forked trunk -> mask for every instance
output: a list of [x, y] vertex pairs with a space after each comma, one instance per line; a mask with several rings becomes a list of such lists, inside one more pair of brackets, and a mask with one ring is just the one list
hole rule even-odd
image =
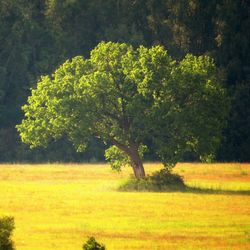
[[145, 172], [142, 161], [139, 156], [137, 149], [136, 151], [132, 151], [130, 155], [131, 165], [133, 169], [135, 177], [138, 179], [144, 178], [145, 176]]

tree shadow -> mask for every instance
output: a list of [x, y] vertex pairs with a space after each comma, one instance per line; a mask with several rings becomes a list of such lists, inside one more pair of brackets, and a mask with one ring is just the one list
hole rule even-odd
[[215, 194], [232, 195], [250, 195], [250, 190], [225, 190], [221, 189], [207, 188], [201, 188], [195, 187], [185, 186], [185, 188], [177, 191], [185, 193], [202, 194]]
[[118, 189], [118, 191], [127, 192], [148, 192], [169, 193], [186, 193], [195, 194], [222, 195], [243, 195], [250, 196], [250, 190], [230, 190], [211, 188], [207, 188], [193, 187], [189, 186], [184, 183], [173, 183], [169, 185], [163, 184], [165, 185], [159, 185], [159, 183], [155, 183], [149, 182], [146, 180], [139, 180], [131, 179], [124, 183]]

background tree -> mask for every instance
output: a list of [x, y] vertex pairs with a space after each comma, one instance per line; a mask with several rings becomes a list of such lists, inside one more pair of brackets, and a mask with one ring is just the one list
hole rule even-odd
[[[128, 157], [136, 178], [141, 178], [145, 176], [142, 160], [143, 146], [149, 138], [154, 144], [154, 148], [166, 166], [173, 166], [185, 151], [191, 150], [202, 156], [212, 155], [219, 142], [221, 130], [224, 123], [227, 107], [224, 91], [217, 82], [215, 67], [211, 59], [207, 57], [196, 57], [188, 54], [179, 64], [173, 60], [162, 47], [156, 46], [149, 49], [142, 46], [136, 49], [129, 45], [109, 42], [101, 42], [91, 53], [90, 58], [76, 57], [60, 66], [51, 77], [47, 76], [42, 77], [28, 99], [28, 104], [23, 107], [25, 118], [17, 127], [23, 141], [32, 147], [41, 146], [47, 146], [51, 138], [57, 139], [65, 135], [70, 139], [79, 152], [84, 150], [91, 135], [100, 138], [106, 143], [112, 144]], [[107, 155], [112, 159], [114, 151], [112, 149]]]
[[250, 47], [249, 43], [250, 37], [250, 2], [242, 0], [236, 1], [231, 0], [229, 1], [222, 1], [217, 5], [216, 18], [216, 35], [217, 49], [215, 55], [216, 60], [221, 72], [221, 77], [224, 83], [227, 87], [232, 98], [232, 107], [229, 118], [228, 125], [224, 132], [224, 138], [217, 157], [219, 160], [228, 161], [250, 161], [250, 109]]
[[[59, 144], [53, 143], [46, 149], [38, 149], [31, 151], [21, 141], [14, 126], [22, 119], [21, 107], [30, 93], [30, 89], [41, 75], [50, 74], [67, 59], [79, 55], [88, 56], [91, 50], [102, 40], [118, 42], [124, 42], [137, 46], [142, 44], [148, 47], [155, 45], [163, 45], [173, 57], [180, 61], [188, 52], [197, 55], [205, 54], [214, 58], [216, 65], [220, 72], [220, 80], [233, 100], [231, 113], [227, 128], [223, 131], [224, 139], [215, 159], [226, 161], [250, 161], [249, 129], [249, 99], [244, 92], [249, 91], [250, 53], [250, 20], [249, 16], [250, 8], [250, 2], [245, 0], [135, 0], [109, 0], [105, 1], [95, 0], [63, 0], [0, 0], [0, 131], [0, 162], [35, 161], [79, 161], [95, 159], [101, 160], [100, 153], [106, 147], [94, 138], [88, 152], [76, 154], [72, 146], [63, 137]], [[150, 160], [157, 160], [156, 156], [149, 151]]]
[[[15, 125], [21, 118], [22, 114], [20, 111], [20, 107], [27, 97], [28, 92], [32, 82], [36, 81], [37, 76], [51, 71], [55, 62], [56, 55], [52, 56], [53, 46], [53, 42], [50, 31], [46, 27], [45, 17], [43, 11], [45, 7], [43, 1], [38, 0], [32, 1], [27, 0], [21, 1], [16, 0], [12, 1], [0, 1], [0, 20], [1, 24], [0, 33], [0, 38], [1, 42], [0, 47], [0, 122], [0, 161], [14, 161], [18, 154], [18, 148], [20, 141], [16, 132]], [[49, 47], [46, 45], [50, 43]]]

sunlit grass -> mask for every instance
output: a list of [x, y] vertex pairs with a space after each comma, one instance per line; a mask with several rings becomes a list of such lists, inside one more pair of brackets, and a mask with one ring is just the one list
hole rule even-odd
[[[109, 166], [104, 164], [88, 165], [67, 164], [67, 165], [52, 164], [50, 165], [0, 165], [0, 215], [10, 215], [15, 217], [16, 228], [14, 234], [17, 250], [53, 250], [57, 249], [66, 250], [80, 250], [87, 236], [94, 236], [100, 242], [104, 243], [108, 250], [137, 249], [240, 249], [250, 249], [250, 196], [237, 193], [233, 195], [229, 193], [224, 194], [188, 192], [155, 193], [151, 192], [117, 192], [118, 188], [133, 172], [128, 168], [118, 174], [111, 171]], [[187, 185], [192, 187], [216, 190], [235, 191], [250, 191], [250, 164], [178, 164], [174, 171], [183, 176]], [[145, 164], [148, 174], [160, 168], [160, 164]]]
[[224, 164], [193, 164], [187, 163], [185, 164], [179, 164], [175, 169], [175, 171], [184, 176], [185, 181], [188, 186], [218, 190], [239, 191], [250, 190], [250, 164], [242, 164], [236, 163], [232, 164], [228, 163]]

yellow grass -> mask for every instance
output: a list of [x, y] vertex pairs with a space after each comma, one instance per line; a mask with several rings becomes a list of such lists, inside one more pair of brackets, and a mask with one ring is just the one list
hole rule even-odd
[[[127, 179], [132, 172], [129, 168], [118, 174], [111, 171], [108, 165], [50, 164], [52, 165], [0, 165], [0, 215], [10, 215], [15, 217], [14, 241], [18, 250], [73, 250], [82, 249], [82, 245], [88, 236], [94, 236], [100, 242], [105, 243], [107, 250], [138, 249], [158, 250], [175, 249], [250, 249], [250, 196], [237, 193], [233, 194], [229, 193], [221, 194], [183, 192], [161, 193], [152, 193], [120, 192], [116, 191], [118, 186]], [[189, 186], [233, 191], [250, 190], [250, 164], [178, 164], [175, 171], [184, 176], [185, 181]], [[160, 168], [160, 164], [146, 164], [147, 173]]]

